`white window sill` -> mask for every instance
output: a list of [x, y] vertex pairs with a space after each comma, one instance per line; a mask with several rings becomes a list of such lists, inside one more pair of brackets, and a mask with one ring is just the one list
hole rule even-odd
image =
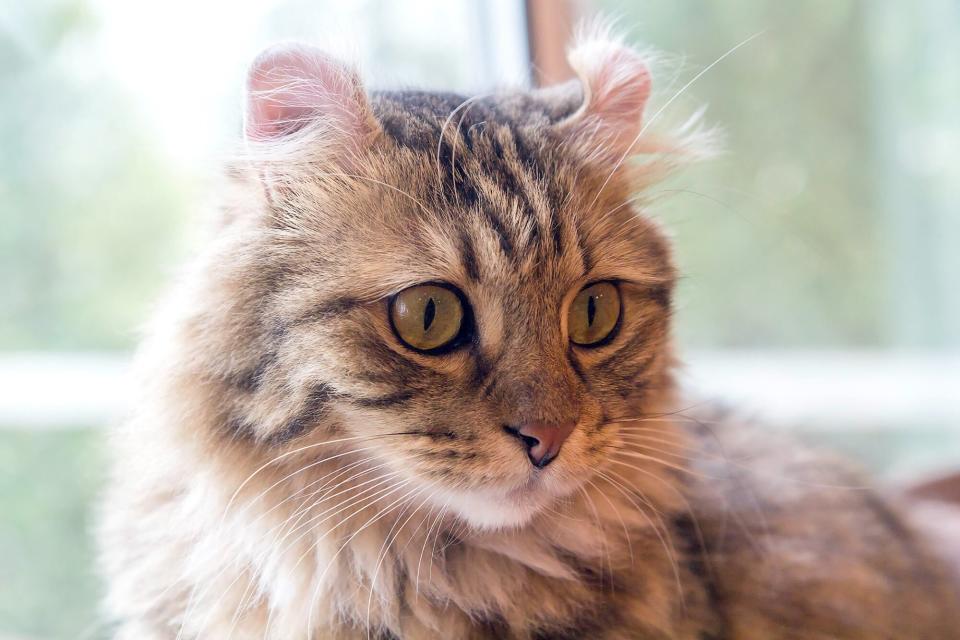
[[[697, 392], [701, 400], [720, 400], [775, 427], [807, 429], [886, 429], [932, 426], [960, 431], [960, 353], [940, 354], [926, 352], [804, 351], [696, 351], [683, 358], [688, 364], [679, 376], [681, 383]], [[0, 428], [79, 428], [105, 425], [121, 417], [129, 397], [128, 358], [122, 354], [96, 353], [8, 353], [0, 356]]]

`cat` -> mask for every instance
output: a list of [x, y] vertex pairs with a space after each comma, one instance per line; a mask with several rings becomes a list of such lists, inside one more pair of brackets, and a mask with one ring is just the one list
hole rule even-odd
[[225, 171], [227, 186], [209, 241], [156, 318], [138, 356], [140, 391], [134, 413], [112, 438], [113, 464], [99, 534], [109, 613], [120, 639], [332, 638], [678, 639], [687, 640], [958, 638], [960, 621], [952, 576], [898, 510], [842, 462], [771, 437], [714, 408], [699, 406], [676, 389], [670, 301], [677, 275], [666, 234], [645, 214], [647, 187], [698, 154], [710, 132], [696, 127], [654, 137], [644, 116], [652, 85], [646, 58], [616, 38], [598, 34], [578, 41], [568, 55], [578, 79], [555, 88], [469, 97], [436, 91], [367, 92], [353, 68], [306, 45], [279, 45], [258, 56], [248, 73], [243, 153]]

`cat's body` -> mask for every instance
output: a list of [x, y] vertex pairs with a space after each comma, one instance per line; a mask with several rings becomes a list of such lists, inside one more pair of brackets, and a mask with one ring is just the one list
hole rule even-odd
[[[736, 423], [687, 408], [674, 391], [669, 333], [670, 295], [674, 274], [664, 236], [634, 209], [632, 197], [686, 146], [650, 139], [639, 126], [650, 80], [637, 54], [614, 43], [591, 42], [574, 52], [582, 88], [474, 99], [444, 94], [384, 94], [368, 99], [354, 75], [311, 50], [286, 48], [262, 56], [252, 71], [247, 127], [252, 153], [233, 168], [221, 226], [144, 348], [140, 361], [144, 392], [135, 416], [116, 436], [116, 463], [101, 536], [112, 611], [124, 640], [188, 638], [637, 638], [693, 640], [804, 638], [956, 638], [958, 623], [949, 579], [920, 538], [854, 474]], [[396, 314], [398, 294], [438, 282], [464, 307], [456, 337], [438, 349], [413, 349]], [[572, 308], [593, 282], [617, 289], [616, 325], [597, 339], [579, 340]], [[656, 160], [640, 166], [621, 161], [640, 149]], [[444, 299], [441, 291], [423, 320], [424, 336]], [[588, 296], [591, 328], [602, 299]]]

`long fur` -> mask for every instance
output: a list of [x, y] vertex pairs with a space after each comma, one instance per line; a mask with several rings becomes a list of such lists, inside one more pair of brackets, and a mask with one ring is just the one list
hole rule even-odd
[[[326, 91], [315, 104], [254, 112], [248, 151], [228, 168], [229, 185], [213, 235], [157, 318], [137, 360], [141, 393], [134, 416], [114, 434], [113, 479], [105, 504], [100, 547], [110, 585], [107, 607], [123, 639], [272, 638], [646, 638], [709, 639], [957, 637], [956, 597], [933, 556], [897, 512], [844, 467], [691, 405], [674, 391], [670, 337], [671, 292], [676, 277], [667, 240], [643, 213], [644, 187], [691, 146], [689, 139], [647, 135], [642, 117], [651, 82], [642, 56], [618, 43], [592, 41], [570, 54], [581, 81], [545, 91], [477, 97], [415, 92], [364, 95], [348, 70], [323, 57], [300, 66], [284, 67], [277, 88], [251, 98], [275, 100], [280, 90]], [[389, 297], [409, 286], [436, 280], [455, 284], [470, 302], [478, 338], [444, 356], [420, 355], [399, 343], [388, 322]], [[564, 311], [585, 283], [616, 280], [624, 303], [617, 335], [605, 346], [587, 350], [569, 344]], [[568, 420], [578, 423], [553, 464], [536, 470], [503, 425]], [[255, 118], [304, 116], [311, 121], [284, 128]]]

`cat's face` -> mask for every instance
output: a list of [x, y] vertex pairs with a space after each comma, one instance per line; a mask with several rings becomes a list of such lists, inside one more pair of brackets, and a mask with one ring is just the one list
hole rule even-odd
[[634, 208], [623, 159], [637, 135], [649, 80], [634, 54], [615, 47], [599, 51], [601, 62], [583, 69], [582, 89], [472, 100], [450, 95], [405, 93], [365, 96], [355, 78], [336, 63], [306, 49], [276, 49], [262, 56], [252, 70], [247, 132], [253, 146], [269, 150], [251, 161], [262, 198], [258, 222], [246, 224], [248, 297], [258, 310], [257, 367], [245, 384], [252, 395], [241, 421], [259, 446], [294, 447], [310, 430], [324, 428], [326, 437], [358, 438], [370, 460], [398, 471], [436, 505], [452, 509], [477, 527], [516, 525], [583, 485], [617, 445], [617, 420], [636, 416], [668, 387], [670, 294], [674, 275], [664, 237]]

